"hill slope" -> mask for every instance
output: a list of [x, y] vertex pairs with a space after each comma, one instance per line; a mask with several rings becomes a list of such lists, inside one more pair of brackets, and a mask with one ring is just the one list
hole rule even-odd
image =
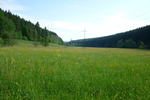
[[[150, 25], [148, 25], [146, 26], [132, 30], [125, 32], [120, 33], [113, 35], [102, 37], [95, 38], [85, 39], [71, 41], [68, 43], [75, 46], [79, 46], [94, 47], [117, 47], [132, 48], [137, 48], [141, 45], [143, 45], [148, 48], [150, 48], [149, 45], [150, 47]], [[125, 45], [130, 45], [128, 44], [134, 44], [134, 46], [127, 46]], [[120, 42], [120, 46], [119, 44]]]
[[2, 11], [4, 10], [0, 9], [0, 38], [4, 40], [4, 44], [8, 44], [6, 43], [11, 42], [7, 40], [14, 39], [21, 39], [26, 40], [39, 42], [46, 41], [50, 43], [61, 44], [63, 44], [63, 40], [54, 32], [47, 30], [46, 27], [44, 29], [40, 27], [40, 25], [38, 21], [35, 25], [29, 21], [26, 21], [25, 19], [18, 17], [20, 16], [14, 15], [9, 11]]

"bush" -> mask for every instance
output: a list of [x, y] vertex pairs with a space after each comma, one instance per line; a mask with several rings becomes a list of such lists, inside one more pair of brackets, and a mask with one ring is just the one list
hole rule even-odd
[[136, 43], [131, 39], [127, 39], [129, 40], [125, 40], [123, 47], [126, 48], [136, 48]]
[[123, 40], [122, 39], [117, 42], [117, 46], [118, 48], [122, 48], [123, 46]]
[[3, 40], [0, 36], [0, 43], [4, 42], [3, 41]]
[[141, 49], [145, 49], [146, 48], [145, 44], [141, 41], [139, 41], [137, 45], [138, 48]]
[[14, 39], [10, 39], [10, 44], [9, 42], [10, 46], [14, 46], [12, 45], [17, 44], [17, 40]]
[[25, 36], [24, 35], [22, 39], [24, 40], [28, 40], [29, 39]]

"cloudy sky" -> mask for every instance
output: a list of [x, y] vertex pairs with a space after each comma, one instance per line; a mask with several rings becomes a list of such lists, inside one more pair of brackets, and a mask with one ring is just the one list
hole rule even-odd
[[43, 28], [45, 27], [50, 30], [55, 32], [65, 41], [80, 39], [84, 38], [84, 34], [83, 29], [87, 30], [85, 38], [91, 38], [105, 36], [122, 32], [130, 30], [147, 25], [150, 25], [150, 0], [0, 0], [0, 8], [4, 10], [10, 10], [13, 14], [18, 15], [22, 18], [26, 19], [28, 22], [29, 20], [35, 24], [37, 21], [39, 22], [41, 27]]

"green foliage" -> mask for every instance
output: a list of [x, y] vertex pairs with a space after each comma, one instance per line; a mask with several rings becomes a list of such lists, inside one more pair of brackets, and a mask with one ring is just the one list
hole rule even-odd
[[3, 44], [3, 40], [0, 36], [0, 45]]
[[123, 41], [123, 39], [122, 39], [117, 42], [117, 46], [118, 48], [122, 48], [124, 44]]
[[[40, 42], [41, 38], [42, 38], [46, 37], [42, 35], [44, 35], [48, 36], [49, 39], [51, 39], [50, 35], [53, 35], [58, 38], [58, 44], [61, 39], [61, 38], [57, 36], [57, 34], [46, 29], [46, 26], [45, 29], [43, 29], [41, 28], [39, 22], [35, 23], [37, 24], [35, 25], [29, 21], [26, 21], [25, 19], [18, 17], [20, 16], [14, 15], [9, 11], [5, 11], [4, 13], [4, 11], [0, 9], [0, 37], [2, 38], [6, 36], [7, 35], [8, 35], [9, 39], [2, 39], [5, 40], [5, 43], [10, 43], [8, 42], [10, 41], [6, 42], [6, 40], [13, 39], [23, 39], [21, 38], [26, 39], [22, 36], [24, 36], [28, 38], [25, 40]], [[43, 33], [43, 30], [45, 31]], [[7, 34], [5, 34], [6, 32]]]
[[137, 47], [141, 49], [145, 49], [146, 47], [146, 45], [141, 41], [139, 41], [137, 45]]
[[123, 45], [124, 48], [135, 48], [136, 47], [136, 43], [131, 39], [128, 39], [127, 41], [126, 39]]
[[16, 32], [17, 36], [18, 39], [22, 39], [22, 35], [21, 31], [18, 31]]
[[122, 49], [90, 48], [85, 48], [87, 49], [79, 48], [62, 48], [58, 47], [44, 48], [22, 48], [0, 48], [0, 72], [1, 70], [0, 79], [0, 100], [47, 100], [126, 100], [149, 100], [150, 94], [150, 61], [149, 63], [150, 55], [150, 51], [146, 50], [126, 49]]
[[[149, 25], [139, 28], [124, 32], [115, 34], [115, 35], [106, 36], [102, 37], [92, 38], [85, 39], [86, 42], [84, 44], [84, 39], [76, 40], [73, 41], [73, 43], [75, 46], [86, 47], [84, 46], [89, 47], [124, 47], [118, 43], [122, 41], [118, 41], [121, 39], [125, 41], [126, 40], [132, 39], [134, 41], [128, 41], [126, 41], [125, 47], [131, 47], [131, 45], [127, 45], [129, 44], [126, 42], [131, 42], [135, 41], [133, 42], [136, 42], [132, 44], [132, 47], [135, 47], [135, 44], [136, 43], [140, 42], [138, 41], [143, 41], [143, 43], [147, 45], [148, 44], [150, 43], [150, 25]], [[136, 48], [138, 48], [137, 45]]]
[[25, 36], [24, 35], [22, 39], [24, 40], [28, 40], [29, 39]]
[[10, 46], [16, 45], [14, 44], [17, 44], [17, 40], [15, 39], [10, 39], [10, 44], [9, 42]]
[[118, 48], [136, 48], [136, 47], [140, 49], [145, 49], [146, 47], [146, 45], [141, 41], [138, 42], [136, 46], [136, 43], [131, 39], [125, 40], [125, 41], [124, 43], [122, 39], [118, 41], [116, 45], [117, 45]]
[[45, 47], [49, 45], [49, 41], [48, 37], [44, 37], [41, 42], [41, 45], [45, 46]]
[[42, 36], [41, 45], [45, 46], [45, 47], [49, 45], [49, 35], [47, 30], [45, 26], [45, 29], [42, 30]]
[[26, 36], [28, 40], [31, 40], [31, 36], [29, 32], [27, 27], [25, 25], [22, 29], [22, 32], [23, 36]]
[[38, 37], [36, 28], [35, 27], [33, 35], [34, 41], [38, 41]]
[[2, 37], [2, 41], [3, 39], [2, 45], [6, 47], [7, 46], [12, 46], [17, 43], [15, 39], [12, 38], [16, 36], [17, 35], [13, 32], [10, 32], [4, 31]]

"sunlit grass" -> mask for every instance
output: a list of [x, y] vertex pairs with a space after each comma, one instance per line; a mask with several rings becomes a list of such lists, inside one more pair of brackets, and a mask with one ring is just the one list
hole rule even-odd
[[25, 48], [16, 47], [12, 48], [0, 48], [0, 99], [20, 100], [24, 99], [31, 100], [50, 100], [54, 99], [59, 100], [68, 100], [72, 99], [83, 100], [100, 100], [124, 99], [139, 100], [148, 100], [150, 97], [150, 51], [146, 50], [127, 49], [91, 48], [71, 48], [59, 47], [55, 47], [41, 48], [42, 47], [33, 48], [35, 47]]

